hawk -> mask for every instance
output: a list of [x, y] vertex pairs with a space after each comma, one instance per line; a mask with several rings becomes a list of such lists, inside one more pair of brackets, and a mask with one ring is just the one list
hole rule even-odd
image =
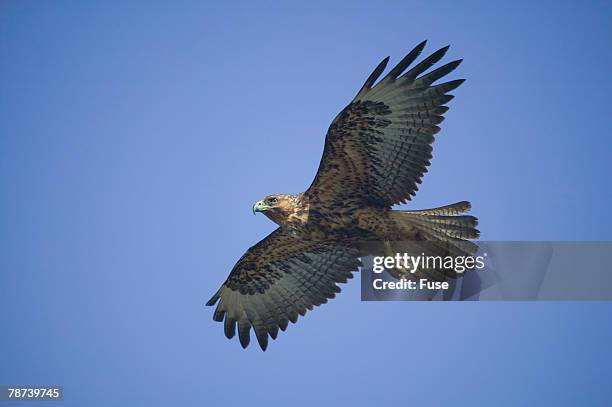
[[[417, 210], [391, 210], [394, 205], [407, 202], [414, 196], [432, 157], [432, 144], [448, 109], [446, 105], [454, 97], [448, 93], [460, 86], [464, 79], [433, 84], [455, 69], [463, 60], [457, 60], [425, 73], [444, 56], [449, 47], [444, 47], [410, 68], [425, 47], [425, 40], [412, 50], [378, 83], [390, 57], [385, 58], [370, 75], [355, 97], [334, 119], [327, 132], [323, 154], [314, 180], [306, 191], [295, 195], [275, 194], [267, 196], [254, 204], [253, 211], [262, 213], [278, 225], [277, 229], [249, 249], [238, 261], [221, 287], [205, 305], [217, 305], [212, 319], [224, 323], [225, 336], [230, 339], [237, 333], [243, 349], [249, 345], [251, 327], [262, 350], [266, 350], [269, 337], [276, 339], [278, 333], [314, 307], [323, 304], [340, 292], [339, 283], [345, 283], [360, 266], [360, 257], [393, 252], [393, 242], [409, 241], [427, 243], [445, 253], [473, 253], [476, 245], [468, 240], [478, 238], [477, 218], [463, 214], [470, 209], [470, 203], [465, 201], [433, 209]], [[445, 274], [432, 277], [439, 279], [458, 276]]]

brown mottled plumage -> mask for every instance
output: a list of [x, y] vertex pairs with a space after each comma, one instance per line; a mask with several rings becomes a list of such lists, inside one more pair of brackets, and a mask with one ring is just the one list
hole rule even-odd
[[[390, 242], [414, 241], [426, 243], [441, 253], [473, 253], [476, 247], [469, 239], [478, 238], [476, 217], [461, 215], [471, 208], [467, 201], [433, 209], [410, 211], [391, 210], [391, 206], [412, 199], [430, 162], [433, 142], [452, 96], [447, 93], [458, 87], [464, 80], [455, 80], [436, 85], [432, 84], [455, 69], [462, 60], [453, 61], [428, 73], [422, 74], [443, 57], [449, 47], [444, 47], [403, 73], [417, 58], [425, 46], [425, 41], [416, 47], [374, 86], [390, 58], [384, 59], [369, 77], [352, 102], [334, 119], [327, 133], [323, 155], [313, 183], [305, 192], [295, 195], [271, 195], [256, 203], [252, 210], [263, 213], [280, 227], [247, 251], [236, 264], [222, 286], [206, 304], [212, 306], [218, 302], [213, 318], [217, 321], [224, 321], [225, 335], [232, 339], [237, 327], [241, 346], [246, 347], [250, 340], [249, 331], [253, 328], [261, 348], [266, 349], [269, 336], [275, 339], [279, 329], [286, 330], [289, 321], [294, 322], [309, 309], [326, 302], [341, 290], [336, 284], [345, 282], [359, 266], [360, 256], [387, 254], [395, 248]], [[456, 277], [440, 274], [433, 278]]]

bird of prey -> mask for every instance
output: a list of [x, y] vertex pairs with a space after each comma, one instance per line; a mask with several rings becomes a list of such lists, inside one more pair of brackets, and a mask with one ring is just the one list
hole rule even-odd
[[468, 241], [479, 236], [476, 217], [464, 215], [470, 208], [469, 202], [464, 201], [432, 209], [418, 210], [392, 210], [392, 206], [408, 201], [414, 196], [432, 157], [432, 144], [448, 109], [446, 105], [454, 97], [448, 93], [462, 84], [462, 79], [433, 84], [457, 67], [463, 60], [457, 60], [425, 73], [446, 54], [448, 46], [437, 51], [410, 68], [425, 47], [425, 40], [411, 51], [377, 83], [390, 57], [385, 58], [370, 75], [355, 97], [334, 119], [327, 132], [323, 154], [314, 180], [306, 191], [295, 195], [275, 194], [267, 196], [254, 204], [253, 211], [262, 213], [278, 225], [277, 229], [249, 249], [238, 261], [221, 287], [206, 304], [210, 306], [217, 305], [212, 319], [224, 323], [225, 337], [232, 339], [237, 331], [242, 348], [248, 347], [252, 327], [261, 349], [266, 350], [269, 337], [276, 339], [279, 329], [285, 330], [290, 322], [295, 323], [299, 316], [334, 297], [340, 290], [337, 284], [346, 282], [360, 267], [360, 257], [393, 251], [392, 242], [407, 241], [431, 243], [445, 253], [473, 253], [475, 243]]

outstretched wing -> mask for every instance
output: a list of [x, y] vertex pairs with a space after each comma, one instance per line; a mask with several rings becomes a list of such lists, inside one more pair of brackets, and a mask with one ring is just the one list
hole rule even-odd
[[416, 47], [405, 57], [377, 84], [372, 86], [384, 70], [389, 58], [384, 59], [369, 77], [353, 101], [334, 119], [327, 133], [324, 151], [316, 177], [306, 193], [314, 207], [333, 207], [340, 203], [345, 207], [352, 204], [356, 206], [366, 204], [386, 207], [410, 200], [415, 194], [432, 156], [432, 143], [448, 107], [443, 106], [454, 97], [447, 93], [458, 87], [464, 80], [455, 80], [431, 86], [434, 82], [451, 72], [460, 64], [461, 60], [451, 62], [426, 74], [421, 75], [443, 57], [449, 47], [443, 47], [401, 75], [416, 59], [426, 45], [424, 41]]
[[279, 227], [273, 232], [246, 252], [235, 265], [226, 281], [207, 303], [210, 307], [219, 301], [212, 319], [219, 322], [224, 321], [225, 334], [227, 338], [232, 338], [235, 334], [237, 323], [240, 343], [246, 349], [250, 340], [250, 329], [253, 327], [260, 346], [265, 351], [268, 341], [268, 335], [275, 340], [279, 328], [284, 331], [287, 327], [289, 321], [296, 323], [299, 314], [303, 316], [306, 312], [334, 297], [340, 290], [336, 283], [345, 283], [360, 264], [356, 250], [340, 242], [317, 242], [300, 239]]

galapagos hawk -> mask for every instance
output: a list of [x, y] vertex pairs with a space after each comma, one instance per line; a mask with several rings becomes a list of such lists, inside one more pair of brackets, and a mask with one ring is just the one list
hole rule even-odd
[[455, 69], [463, 60], [456, 60], [425, 73], [446, 54], [448, 46], [437, 51], [410, 68], [425, 47], [425, 40], [407, 54], [389, 73], [376, 83], [386, 67], [389, 57], [385, 58], [370, 75], [355, 97], [334, 119], [327, 132], [323, 154], [314, 180], [306, 191], [295, 195], [275, 194], [267, 196], [254, 204], [253, 211], [262, 213], [278, 225], [277, 229], [249, 249], [238, 261], [221, 287], [206, 304], [212, 306], [217, 305], [212, 319], [223, 323], [226, 338], [234, 337], [237, 329], [241, 347], [248, 347], [252, 327], [261, 349], [266, 350], [269, 336], [274, 339], [301, 315], [332, 298], [340, 291], [338, 284], [346, 282], [359, 267], [362, 256], [386, 253], [393, 249], [389, 242], [406, 241], [427, 242], [447, 253], [472, 253], [476, 245], [468, 240], [479, 237], [476, 217], [465, 215], [471, 205], [465, 201], [432, 209], [407, 211], [391, 209], [394, 205], [407, 202], [414, 196], [432, 157], [432, 144], [448, 109], [446, 105], [454, 97], [448, 93], [464, 83], [463, 78], [433, 85]]

